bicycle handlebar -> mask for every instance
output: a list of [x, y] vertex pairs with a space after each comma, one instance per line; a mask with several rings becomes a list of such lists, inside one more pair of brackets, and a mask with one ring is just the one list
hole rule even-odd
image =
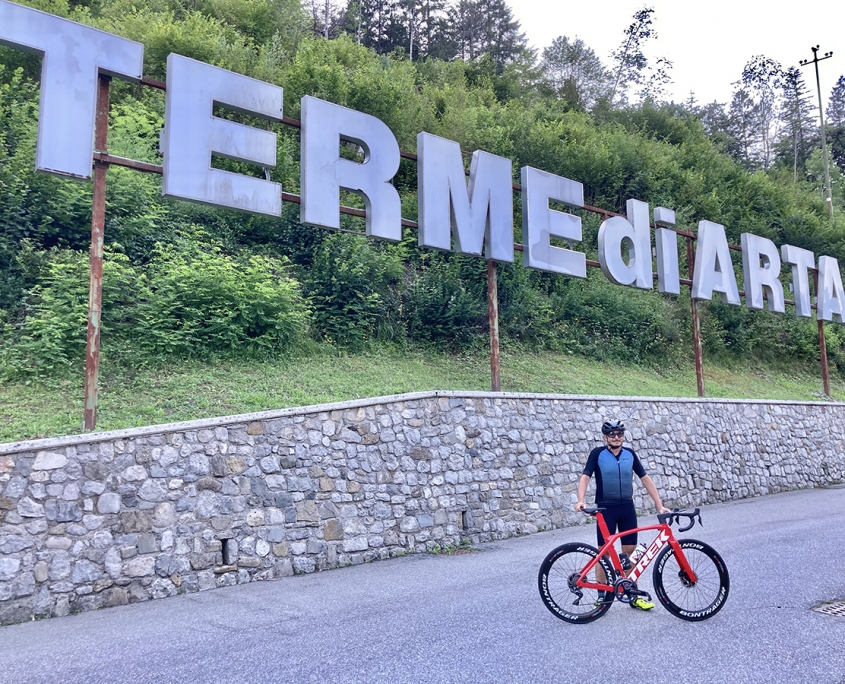
[[698, 523], [703, 526], [700, 515], [700, 510], [697, 506], [693, 511], [686, 511], [677, 509], [673, 509], [670, 513], [658, 514], [657, 518], [660, 523], [670, 525], [674, 522], [680, 525], [680, 517], [686, 517], [690, 518], [690, 524], [684, 527], [679, 527], [678, 532], [684, 532], [694, 527], [697, 518]]
[[586, 507], [581, 509], [581, 513], [582, 512], [587, 515], [596, 515], [596, 513], [606, 510], [605, 508], [596, 507], [588, 508]]
[[[673, 509], [671, 512], [657, 515], [658, 521], [662, 524], [667, 524], [671, 526], [673, 522], [680, 525], [680, 517], [686, 517], [690, 518], [690, 524], [684, 527], [679, 527], [677, 532], [684, 532], [694, 527], [697, 518], [698, 524], [703, 526], [700, 515], [700, 510], [697, 506], [694, 510], [690, 511], [678, 509]], [[597, 513], [606, 510], [600, 507], [585, 508], [580, 510], [587, 515], [596, 515]]]

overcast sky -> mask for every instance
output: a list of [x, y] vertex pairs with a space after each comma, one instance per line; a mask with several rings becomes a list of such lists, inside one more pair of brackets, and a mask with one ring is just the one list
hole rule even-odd
[[[811, 46], [820, 45], [820, 54], [833, 50], [833, 57], [819, 64], [822, 92], [826, 104], [835, 80], [845, 72], [845, 0], [807, 0], [799, 2], [748, 0], [580, 0], [509, 0], [514, 16], [519, 20], [530, 44], [540, 52], [558, 36], [580, 37], [607, 64], [611, 52], [619, 45], [634, 13], [645, 5], [655, 8], [657, 38], [650, 41], [644, 53], [651, 58], [665, 57], [674, 62], [670, 98], [683, 102], [692, 90], [701, 104], [717, 100], [724, 103], [730, 99], [733, 82], [739, 79], [744, 65], [754, 55], [763, 54], [780, 62], [785, 67], [798, 64], [799, 60], [812, 57]], [[815, 96], [815, 76], [812, 66], [804, 67], [805, 79]]]

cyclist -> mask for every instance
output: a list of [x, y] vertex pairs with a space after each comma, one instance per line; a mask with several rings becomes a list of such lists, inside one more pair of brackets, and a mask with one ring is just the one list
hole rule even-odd
[[[664, 507], [653, 480], [649, 477], [636, 454], [632, 449], [623, 446], [625, 426], [619, 419], [603, 422], [601, 429], [605, 446], [596, 448], [591, 451], [577, 487], [578, 502], [574, 505], [576, 512], [586, 508], [584, 499], [590, 479], [594, 474], [596, 478], [595, 505], [604, 509], [603, 515], [611, 534], [637, 528], [637, 516], [633, 501], [633, 473], [637, 474], [653, 501], [658, 513], [667, 513], [669, 509]], [[622, 550], [630, 556], [635, 550], [637, 543], [637, 532], [621, 537]], [[637, 596], [630, 604], [633, 609], [650, 610], [655, 604]], [[597, 579], [601, 582], [607, 581], [601, 566], [596, 566]], [[598, 547], [606, 541], [597, 525]]]

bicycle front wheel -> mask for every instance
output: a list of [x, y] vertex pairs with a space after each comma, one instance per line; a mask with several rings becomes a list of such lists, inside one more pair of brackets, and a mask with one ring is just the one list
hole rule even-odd
[[667, 610], [675, 616], [688, 621], [698, 621], [710, 618], [722, 608], [728, 596], [729, 590], [729, 575], [723, 559], [713, 548], [702, 542], [691, 539], [683, 539], [678, 542], [689, 565], [696, 576], [696, 581], [692, 582], [686, 572], [681, 569], [674, 549], [668, 544], [657, 556], [653, 573], [653, 584], [658, 599]]
[[[590, 622], [604, 615], [609, 609], [614, 597], [613, 593], [576, 586], [577, 579], [585, 566], [598, 555], [598, 550], [593, 546], [582, 543], [568, 543], [556, 548], [548, 554], [541, 565], [538, 577], [538, 584], [541, 597], [547, 608], [558, 618], [571, 623], [580, 624]], [[615, 580], [615, 571], [606, 558], [602, 558], [599, 562], [604, 570], [608, 584], [612, 585]], [[597, 583], [596, 565], [585, 579], [592, 583]]]

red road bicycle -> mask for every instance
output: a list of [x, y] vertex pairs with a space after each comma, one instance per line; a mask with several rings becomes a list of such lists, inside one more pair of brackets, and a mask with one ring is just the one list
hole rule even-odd
[[[653, 585], [659, 601], [672, 615], [688, 621], [698, 621], [710, 618], [723, 607], [729, 592], [729, 576], [724, 560], [713, 548], [703, 542], [692, 539], [676, 539], [671, 528], [673, 521], [679, 524], [682, 517], [691, 519], [689, 525], [679, 528], [678, 532], [685, 532], [701, 521], [699, 507], [691, 511], [677, 510], [657, 516], [659, 524], [641, 527], [611, 535], [601, 513], [602, 508], [585, 508], [584, 513], [595, 516], [606, 542], [600, 549], [581, 542], [563, 544], [549, 553], [541, 565], [538, 578], [539, 591], [544, 604], [555, 616], [570, 623], [581, 624], [593, 621], [605, 615], [614, 599], [627, 604], [640, 595], [651, 599], [648, 593], [638, 588], [637, 581], [652, 562], [656, 562], [653, 572]], [[657, 535], [628, 573], [623, 568], [622, 558], [615, 548], [615, 541], [628, 533], [657, 530]], [[600, 566], [606, 579], [600, 581], [596, 571]]]

